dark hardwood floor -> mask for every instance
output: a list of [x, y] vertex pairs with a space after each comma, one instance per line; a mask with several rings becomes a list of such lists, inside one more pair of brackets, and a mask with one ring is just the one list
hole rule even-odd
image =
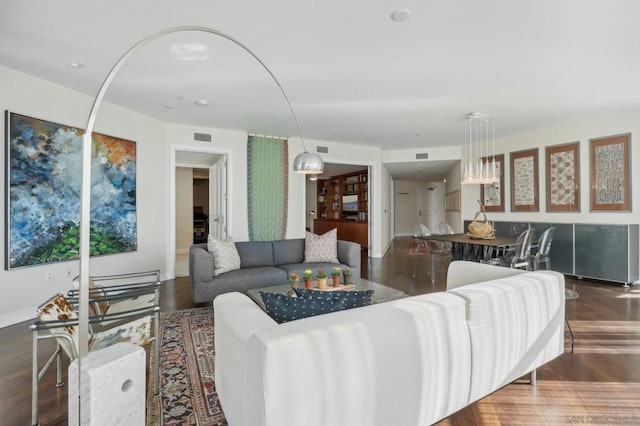
[[[618, 284], [581, 280], [567, 277], [567, 287], [577, 291], [580, 298], [566, 301], [566, 314], [575, 336], [575, 350], [572, 354], [568, 346], [564, 354], [538, 370], [538, 383], [536, 387], [521, 383], [511, 384], [442, 421], [443, 425], [532, 424], [640, 424], [640, 286], [625, 288]], [[31, 421], [31, 334], [27, 322], [0, 329], [0, 425], [29, 425]], [[395, 240], [383, 259], [369, 259], [363, 256], [362, 275], [371, 280], [402, 290], [411, 295], [443, 290], [445, 286], [447, 259], [436, 259], [438, 266], [436, 283], [432, 286], [429, 274], [430, 259], [428, 255], [408, 255], [413, 242], [411, 238], [400, 238]], [[40, 382], [40, 424], [45, 425], [66, 425], [67, 399], [67, 387], [56, 388], [53, 367]], [[187, 277], [164, 282], [161, 293], [162, 311], [166, 312], [195, 307], [191, 301]]]

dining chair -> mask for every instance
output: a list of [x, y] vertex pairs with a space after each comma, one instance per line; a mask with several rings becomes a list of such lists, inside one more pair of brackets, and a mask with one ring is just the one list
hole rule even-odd
[[[159, 321], [159, 296], [160, 282], [159, 271], [146, 272], [95, 277], [90, 280], [89, 297], [89, 351], [95, 351], [120, 342], [126, 342], [142, 346], [153, 345], [154, 393], [158, 394], [159, 372], [159, 347], [158, 343]], [[38, 424], [38, 410], [39, 382], [51, 366], [56, 363], [56, 386], [62, 386], [62, 358], [63, 352], [70, 362], [77, 358], [79, 353], [78, 318], [79, 290], [70, 290], [66, 296], [60, 293], [53, 296], [37, 308], [37, 317], [30, 327], [33, 338], [32, 371], [32, 425]], [[43, 368], [39, 370], [39, 342], [48, 339], [56, 339], [56, 349], [46, 362]], [[110, 286], [97, 286], [93, 280], [102, 281], [113, 280], [119, 284]]]
[[446, 222], [442, 222], [439, 224], [439, 228], [440, 234], [455, 234], [455, 232], [451, 225]]
[[[427, 239], [418, 237], [427, 237], [432, 235], [428, 227], [423, 224], [418, 224], [419, 235], [416, 234], [416, 238], [429, 252], [431, 256], [431, 268], [430, 266], [431, 283], [435, 284], [436, 273], [435, 262], [436, 257], [442, 258], [451, 253], [451, 247], [445, 242]], [[416, 274], [418, 258], [416, 257], [414, 264], [414, 272], [413, 276], [415, 279]]]
[[533, 237], [535, 232], [533, 228], [528, 228], [519, 235], [514, 245], [506, 250], [504, 254], [489, 260], [490, 264], [519, 269], [531, 270], [530, 254]]
[[[427, 241], [419, 237], [422, 237], [431, 235], [430, 229], [423, 224], [419, 223], [414, 225], [414, 244], [415, 254], [417, 255], [425, 253], [428, 251]], [[414, 269], [414, 278], [415, 276], [415, 267]]]
[[537, 251], [535, 255], [531, 255], [531, 259], [533, 266], [533, 270], [539, 270], [540, 264], [544, 262], [547, 270], [551, 270], [550, 255], [551, 243], [552, 243], [556, 227], [550, 227], [543, 232], [538, 240], [537, 247]]

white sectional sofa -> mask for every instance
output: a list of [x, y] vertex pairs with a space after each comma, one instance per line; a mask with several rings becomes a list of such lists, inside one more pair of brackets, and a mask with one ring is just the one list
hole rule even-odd
[[[215, 328], [215, 384], [222, 406], [230, 425], [310, 426], [355, 425], [427, 425], [436, 422], [562, 354], [564, 349], [564, 276], [548, 271], [522, 273], [509, 269], [467, 262], [453, 262], [449, 267], [448, 291], [429, 294], [278, 324], [242, 293], [229, 293], [218, 296], [214, 302]], [[484, 281], [472, 284], [474, 277]]]

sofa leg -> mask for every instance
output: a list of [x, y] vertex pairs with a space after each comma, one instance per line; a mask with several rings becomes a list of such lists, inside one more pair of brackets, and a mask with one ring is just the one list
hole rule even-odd
[[536, 386], [537, 382], [536, 371], [536, 369], [533, 369], [530, 373], [530, 383], [532, 386]]

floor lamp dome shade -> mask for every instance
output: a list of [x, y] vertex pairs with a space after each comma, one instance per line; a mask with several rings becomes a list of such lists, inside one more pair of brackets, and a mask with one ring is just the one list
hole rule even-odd
[[293, 168], [294, 172], [302, 174], [319, 174], [323, 173], [324, 167], [324, 163], [322, 159], [318, 154], [305, 151], [297, 155], [293, 163]]

